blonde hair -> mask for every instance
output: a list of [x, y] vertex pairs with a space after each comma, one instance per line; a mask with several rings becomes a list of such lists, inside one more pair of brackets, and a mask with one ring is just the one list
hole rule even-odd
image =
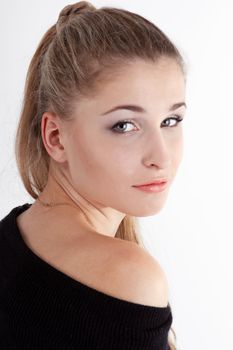
[[[135, 13], [122, 9], [109, 7], [95, 8], [90, 2], [82, 1], [66, 6], [60, 13], [56, 24], [52, 25], [44, 35], [40, 42], [30, 63], [26, 78], [21, 114], [16, 133], [15, 148], [16, 161], [20, 176], [27, 191], [34, 199], [38, 198], [47, 183], [48, 178], [50, 158], [43, 144], [40, 127], [43, 113], [47, 111], [56, 113], [65, 121], [71, 121], [74, 105], [73, 100], [77, 101], [84, 96], [94, 96], [100, 84], [112, 77], [112, 73], [126, 64], [138, 58], [154, 62], [158, 61], [162, 57], [169, 57], [177, 61], [185, 77], [185, 63], [179, 51], [164, 33], [150, 21]], [[134, 242], [144, 247], [139, 231], [139, 224], [136, 217], [126, 215], [119, 227], [115, 237]], [[171, 339], [171, 332], [168, 337], [170, 349], [177, 350]], [[174, 330], [170, 328], [174, 335], [174, 339], [177, 339]]]

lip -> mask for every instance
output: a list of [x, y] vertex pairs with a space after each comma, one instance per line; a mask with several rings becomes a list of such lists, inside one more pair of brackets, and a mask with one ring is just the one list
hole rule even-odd
[[149, 183], [146, 183], [138, 185], [132, 186], [134, 187], [138, 187], [152, 185], [156, 185], [167, 182], [169, 181], [165, 178], [157, 180], [156, 180]]
[[153, 193], [157, 193], [163, 191], [167, 188], [168, 182], [167, 180], [166, 182], [154, 183], [148, 185], [134, 186], [132, 187], [134, 187], [145, 192]]

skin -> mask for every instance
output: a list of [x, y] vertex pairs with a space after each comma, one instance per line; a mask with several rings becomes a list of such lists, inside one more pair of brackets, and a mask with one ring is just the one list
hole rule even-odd
[[[164, 206], [171, 184], [174, 179], [181, 161], [183, 150], [182, 122], [177, 124], [175, 120], [164, 121], [177, 115], [184, 117], [185, 107], [169, 112], [170, 105], [180, 102], [185, 102], [185, 78], [178, 64], [170, 58], [164, 58], [156, 63], [150, 63], [139, 59], [123, 68], [117, 76], [103, 84], [94, 98], [84, 98], [76, 103], [73, 122], [65, 123], [58, 116], [48, 112], [43, 114], [41, 128], [44, 145], [51, 158], [48, 182], [40, 197], [43, 202], [66, 203], [71, 204], [46, 208], [37, 199], [29, 210], [38, 220], [43, 217], [43, 222], [50, 221], [52, 217], [56, 218], [57, 225], [65, 227], [72, 227], [79, 228], [74, 232], [90, 232], [108, 237], [114, 237], [121, 222], [126, 214], [138, 217], [143, 217], [157, 214]], [[160, 177], [168, 178], [169, 182], [166, 190], [158, 193], [146, 193], [131, 186], [145, 183]], [[115, 106], [126, 104], [139, 105], [145, 109], [147, 113], [141, 113], [125, 110], [119, 110], [105, 115], [101, 115]], [[115, 133], [111, 128], [118, 122], [129, 118], [134, 124], [117, 125]]]

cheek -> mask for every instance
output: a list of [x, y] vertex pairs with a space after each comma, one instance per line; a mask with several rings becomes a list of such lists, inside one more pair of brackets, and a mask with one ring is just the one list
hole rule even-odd
[[126, 205], [126, 191], [132, 191], [131, 187], [135, 182], [133, 176], [135, 177], [136, 169], [132, 160], [132, 154], [127, 154], [123, 149], [116, 146], [112, 147], [109, 142], [107, 144], [90, 141], [84, 138], [79, 138], [73, 145], [72, 158], [70, 158], [70, 172], [71, 180], [75, 190], [81, 195], [86, 198], [91, 202], [99, 203], [99, 204], [115, 208], [119, 210], [128, 210], [122, 206]]
[[76, 177], [76, 183], [80, 182], [85, 183], [98, 183], [100, 186], [104, 184], [106, 186], [110, 185], [116, 190], [122, 183], [122, 186], [128, 182], [132, 185], [132, 175], [135, 174], [134, 167], [134, 161], [136, 164], [136, 160], [131, 151], [123, 145], [122, 146], [113, 139], [112, 141], [108, 139], [107, 142], [104, 138], [96, 137], [95, 139], [93, 134], [88, 137], [82, 133], [82, 135], [77, 135], [73, 140], [71, 147], [71, 151], [72, 155], [70, 159], [70, 163], [71, 175]]
[[182, 160], [183, 156], [183, 140], [182, 136], [178, 138], [175, 143], [174, 142], [171, 148], [172, 152], [172, 161], [174, 173], [176, 171], [180, 164]]

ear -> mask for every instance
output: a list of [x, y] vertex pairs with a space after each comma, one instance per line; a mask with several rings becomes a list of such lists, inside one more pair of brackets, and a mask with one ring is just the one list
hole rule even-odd
[[61, 142], [62, 138], [62, 135], [61, 120], [59, 116], [51, 112], [45, 112], [42, 117], [41, 124], [41, 133], [44, 145], [49, 155], [56, 161], [60, 163], [62, 163], [66, 160], [66, 156], [65, 149], [62, 144]]

